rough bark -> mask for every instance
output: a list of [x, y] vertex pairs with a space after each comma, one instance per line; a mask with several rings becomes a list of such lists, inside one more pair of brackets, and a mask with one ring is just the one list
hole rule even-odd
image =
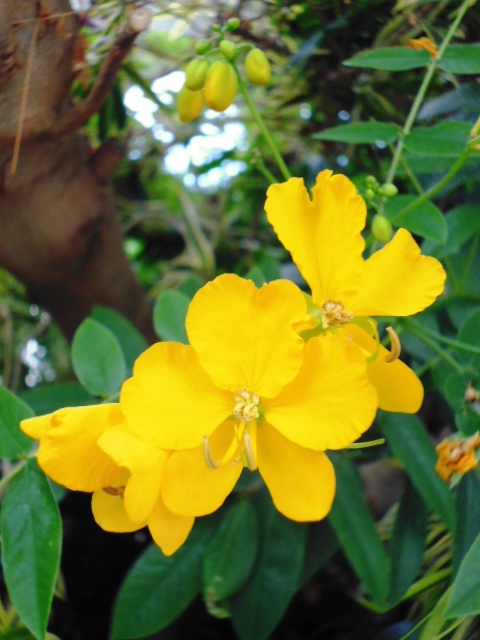
[[[133, 13], [129, 23], [115, 41], [94, 87], [83, 103], [71, 104], [70, 90], [74, 75], [75, 54], [78, 41], [79, 22], [67, 0], [29, 1], [0, 0], [0, 264], [25, 283], [33, 299], [49, 310], [68, 337], [95, 304], [104, 304], [118, 310], [131, 319], [147, 338], [154, 340], [150, 309], [123, 253], [121, 232], [115, 214], [111, 178], [121, 158], [121, 150], [112, 142], [94, 151], [77, 131], [100, 107], [126, 54], [130, 49], [137, 34], [148, 25], [148, 17], [141, 9]], [[21, 140], [17, 140], [19, 121], [23, 126]], [[16, 145], [20, 150], [16, 163]]]

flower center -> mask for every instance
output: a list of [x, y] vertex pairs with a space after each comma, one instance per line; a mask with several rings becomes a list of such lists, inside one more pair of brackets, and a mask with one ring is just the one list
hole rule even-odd
[[234, 417], [242, 423], [249, 422], [256, 420], [260, 417], [259, 408], [260, 400], [259, 396], [245, 388], [242, 388], [236, 395], [234, 399], [236, 404], [235, 404], [233, 412]]
[[322, 328], [325, 329], [335, 326], [340, 326], [348, 323], [353, 319], [354, 315], [344, 310], [344, 306], [340, 303], [329, 299], [321, 308]]

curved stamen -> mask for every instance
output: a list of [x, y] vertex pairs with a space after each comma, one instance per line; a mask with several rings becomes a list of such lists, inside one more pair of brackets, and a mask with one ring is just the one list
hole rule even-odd
[[206, 465], [209, 469], [214, 470], [218, 470], [222, 464], [213, 458], [212, 453], [210, 447], [209, 440], [208, 436], [204, 436], [203, 441], [203, 453]]
[[249, 434], [245, 432], [243, 437], [244, 445], [244, 451], [245, 457], [247, 464], [247, 466], [250, 471], [254, 471], [257, 469], [257, 465], [254, 454], [252, 442]]
[[389, 336], [391, 344], [390, 351], [389, 355], [384, 358], [385, 362], [391, 363], [398, 359], [401, 353], [401, 345], [400, 340], [397, 334], [392, 327], [387, 327], [386, 330]]
[[124, 487], [117, 487], [107, 486], [109, 487], [104, 487], [103, 490], [106, 494], [113, 496], [118, 496], [123, 497], [124, 493]]

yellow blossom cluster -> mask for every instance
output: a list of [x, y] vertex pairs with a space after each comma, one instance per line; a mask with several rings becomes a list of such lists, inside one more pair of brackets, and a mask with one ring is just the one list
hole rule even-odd
[[234, 488], [243, 469], [259, 472], [279, 512], [299, 522], [320, 520], [329, 513], [335, 494], [335, 473], [326, 452], [347, 447], [370, 427], [378, 406], [388, 411], [415, 412], [421, 405], [424, 390], [414, 372], [398, 359], [399, 342], [391, 353], [380, 345], [373, 316], [409, 315], [425, 309], [443, 290], [445, 274], [438, 260], [423, 255], [408, 231], [400, 229], [388, 244], [364, 261], [362, 231], [366, 222], [366, 205], [347, 178], [325, 170], [318, 177], [310, 198], [302, 180], [294, 178], [267, 190], [266, 215], [312, 290], [309, 296], [289, 280], [278, 280], [257, 288], [252, 282], [231, 274], [221, 275], [196, 292], [185, 320], [189, 344], [156, 343], [138, 358], [131, 378], [123, 384], [119, 403], [66, 409], [22, 422], [22, 430], [40, 442], [37, 461], [48, 477], [70, 489], [93, 493], [92, 508], [97, 524], [109, 531], [133, 531], [147, 525], [154, 540], [166, 555], [174, 553], [186, 539], [196, 518], [217, 511]]

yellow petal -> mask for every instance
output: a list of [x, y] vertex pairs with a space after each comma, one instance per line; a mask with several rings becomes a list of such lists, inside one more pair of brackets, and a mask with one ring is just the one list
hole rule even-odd
[[[242, 464], [230, 462], [223, 465], [218, 470], [212, 470], [206, 466], [202, 446], [192, 449], [175, 452], [168, 461], [165, 468], [162, 483], [162, 496], [165, 504], [172, 512], [187, 516], [202, 516], [213, 512], [219, 508], [234, 487], [242, 471]], [[224, 423], [211, 437], [212, 456], [219, 460], [228, 449], [234, 436], [232, 423]]]
[[177, 449], [194, 447], [200, 444], [205, 436], [209, 434], [233, 412], [233, 395], [215, 387], [199, 363], [196, 355], [192, 348], [178, 343], [160, 343], [151, 347], [139, 357], [135, 364], [133, 377], [125, 382], [122, 388], [120, 403], [130, 429], [139, 438], [152, 446], [167, 449]]
[[204, 286], [195, 296], [190, 305], [186, 320], [186, 328], [190, 343], [198, 355], [200, 363], [217, 386], [235, 392], [245, 387], [262, 396], [271, 397], [296, 375], [300, 366], [303, 344], [292, 325], [305, 317], [307, 308], [303, 292], [291, 282], [279, 280], [266, 285], [259, 289], [250, 281], [231, 274], [225, 274]]
[[97, 524], [106, 531], [119, 533], [123, 533], [136, 531], [146, 526], [146, 521], [139, 523], [132, 522], [128, 517], [125, 510], [123, 501], [121, 497], [108, 494], [101, 490], [93, 492], [92, 501], [92, 513]]
[[[415, 413], [420, 409], [424, 395], [423, 385], [417, 376], [405, 363], [398, 359], [390, 363], [384, 362], [389, 353], [383, 346], [379, 345], [378, 358], [372, 363], [367, 364], [367, 374], [370, 381], [378, 393], [378, 404], [380, 409], [393, 412]], [[358, 326], [350, 324], [341, 330], [342, 334], [350, 337], [369, 354], [374, 353], [377, 347], [377, 342]]]
[[31, 418], [21, 421], [20, 426], [21, 430], [28, 436], [33, 439], [40, 440], [44, 434], [47, 429], [51, 426], [52, 414], [49, 414]]
[[331, 508], [335, 493], [335, 476], [333, 466], [324, 452], [301, 447], [288, 440], [267, 423], [263, 423], [257, 430], [258, 446], [258, 463], [259, 471], [269, 490], [276, 508], [286, 517], [301, 522], [320, 520], [328, 514]]
[[332, 175], [332, 171], [326, 170], [317, 175], [316, 186], [312, 190], [313, 200], [311, 201], [302, 179], [293, 178], [285, 183], [269, 186], [265, 208], [268, 219], [285, 248], [291, 253], [293, 260], [311, 289], [314, 302], [320, 306], [329, 300], [341, 302], [355, 294], [360, 287], [363, 262], [364, 241], [361, 234], [366, 222], [366, 208], [363, 199], [358, 195], [352, 182], [342, 175]]
[[374, 418], [377, 406], [377, 395], [366, 374], [366, 360], [362, 350], [358, 346], [340, 336], [326, 335], [316, 338], [311, 338], [306, 345], [303, 365], [296, 379], [285, 387], [277, 398], [265, 403], [265, 419], [288, 439], [301, 446], [316, 450], [341, 449], [355, 441], [371, 424]]
[[348, 310], [356, 315], [364, 316], [382, 316], [386, 315], [407, 316], [421, 311], [434, 302], [437, 297], [443, 292], [446, 275], [441, 263], [434, 258], [421, 255], [420, 249], [409, 232], [404, 229], [399, 229], [393, 239], [365, 262], [363, 284], [358, 294], [347, 303]]
[[160, 497], [154, 507], [148, 519], [148, 526], [151, 534], [154, 541], [166, 556], [172, 555], [186, 540], [194, 524], [194, 517], [188, 517], [176, 515], [167, 509]]
[[167, 454], [164, 450], [154, 447], [139, 440], [124, 429], [113, 427], [105, 432], [98, 440], [99, 445], [119, 466], [126, 467], [130, 472], [130, 476], [127, 482], [124, 494], [125, 509], [130, 519], [134, 522], [144, 521], [148, 517], [159, 497], [160, 485]]
[[122, 476], [122, 470], [97, 444], [98, 437], [110, 427], [122, 423], [124, 419], [118, 404], [104, 404], [100, 405], [61, 409], [50, 415], [50, 426], [46, 428], [41, 439], [37, 457], [39, 465], [46, 474], [56, 482], [72, 490], [92, 492], [107, 486], [116, 485]]

